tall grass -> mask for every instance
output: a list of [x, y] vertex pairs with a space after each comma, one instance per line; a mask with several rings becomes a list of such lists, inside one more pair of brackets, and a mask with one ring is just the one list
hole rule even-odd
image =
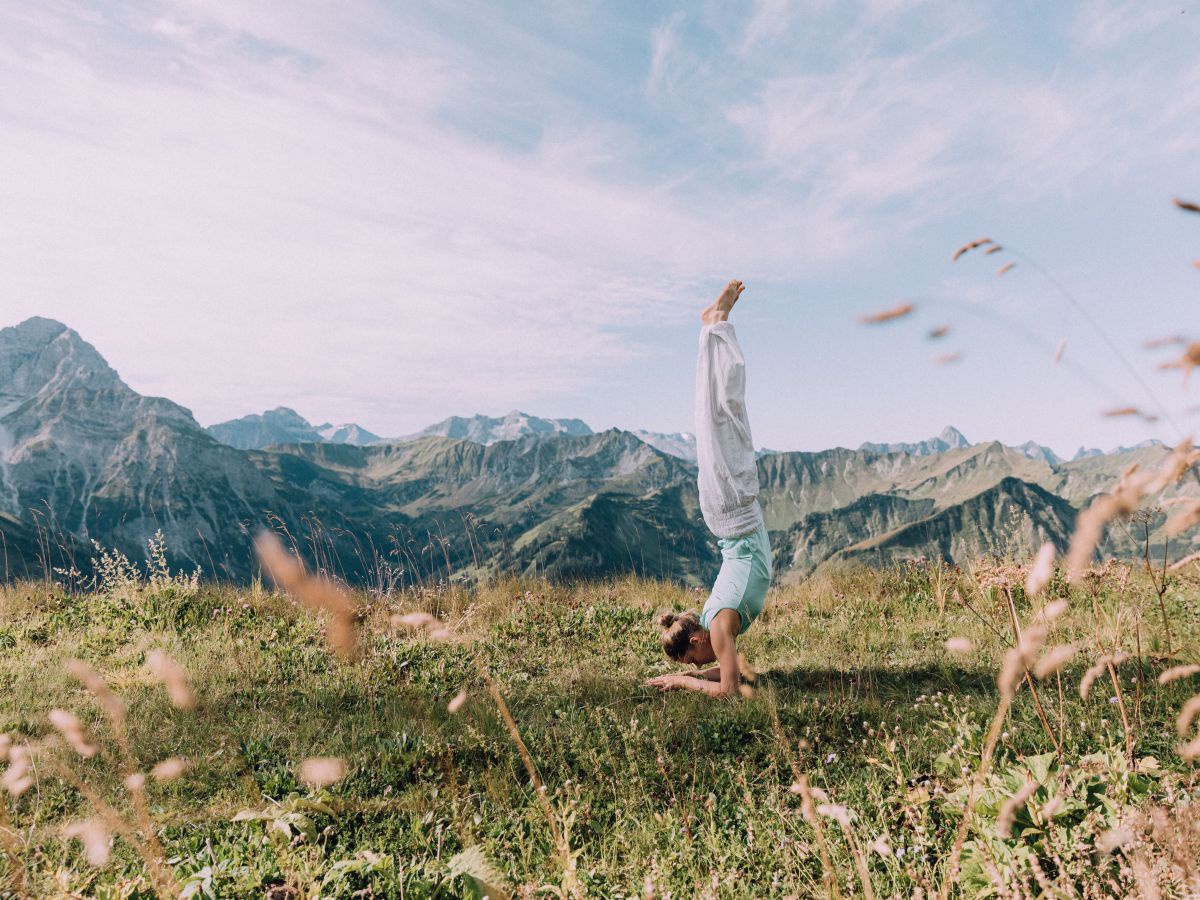
[[[765, 614], [742, 641], [758, 675], [746, 700], [728, 703], [645, 690], [643, 679], [668, 668], [650, 624], [656, 609], [698, 606], [702, 597], [674, 584], [631, 578], [571, 586], [511, 577], [469, 588], [450, 584], [351, 594], [355, 650], [347, 662], [327, 645], [337, 612], [309, 608], [260, 584], [241, 588], [138, 579], [120, 591], [66, 592], [40, 582], [9, 585], [0, 595], [0, 676], [10, 688], [0, 708], [9, 762], [3, 811], [3, 879], [14, 893], [132, 896], [472, 895], [719, 896], [1105, 895], [1137, 893], [1184, 896], [1197, 891], [1195, 776], [1175, 720], [1193, 692], [1194, 670], [1160, 685], [1159, 672], [1197, 659], [1196, 573], [1168, 570], [1166, 590], [1139, 565], [1108, 563], [1073, 585], [1055, 568], [1036, 597], [1027, 594], [1028, 565], [989, 559], [965, 571], [929, 562], [884, 571], [846, 570], [773, 592]], [[95, 674], [82, 684], [63, 669], [67, 659], [81, 659]], [[1078, 649], [1053, 669], [1038, 669], [1052, 647]], [[1083, 698], [1078, 683], [1105, 653], [1109, 658]], [[56, 708], [78, 720], [63, 733], [46, 718]], [[1161, 633], [1160, 601], [1172, 623], [1171, 654]], [[975, 648], [965, 655], [945, 649], [952, 637]]]

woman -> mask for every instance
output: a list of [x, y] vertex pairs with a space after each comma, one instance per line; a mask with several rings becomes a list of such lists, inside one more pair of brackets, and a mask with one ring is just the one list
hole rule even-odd
[[693, 690], [712, 696], [734, 696], [738, 691], [740, 675], [735, 642], [762, 610], [772, 574], [769, 540], [758, 499], [757, 463], [745, 405], [745, 361], [728, 315], [745, 287], [737, 280], [730, 282], [712, 304], [703, 311], [696, 379], [696, 440], [700, 505], [705, 523], [717, 538], [724, 562], [701, 614], [690, 611], [682, 614], [664, 613], [658, 618], [664, 651], [674, 660], [699, 667], [716, 661], [717, 666], [694, 674], [668, 674], [647, 680], [647, 685], [660, 688]]

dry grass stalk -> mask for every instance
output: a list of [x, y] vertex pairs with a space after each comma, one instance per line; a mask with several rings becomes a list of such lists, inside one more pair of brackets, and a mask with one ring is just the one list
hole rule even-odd
[[990, 247], [984, 251], [986, 255], [991, 255], [1000, 252], [1004, 249], [1002, 245], [997, 244]]
[[335, 783], [346, 777], [347, 767], [343, 759], [336, 757], [313, 757], [303, 760], [298, 769], [298, 776], [301, 781], [312, 788], [322, 788]]
[[1082, 677], [1079, 688], [1080, 699], [1087, 700], [1095, 680], [1107, 670], [1109, 666], [1116, 667], [1130, 658], [1128, 654], [1121, 652], [1111, 654], [1104, 654], [1097, 659], [1096, 663], [1087, 670]]
[[902, 302], [895, 306], [869, 314], [863, 314], [858, 317], [859, 324], [879, 324], [895, 320], [911, 314], [916, 308], [912, 303]]
[[1186, 340], [1183, 336], [1176, 334], [1174, 335], [1169, 335], [1147, 340], [1143, 343], [1143, 347], [1149, 350], [1158, 349], [1166, 346], [1186, 344]]
[[327, 638], [330, 647], [347, 659], [355, 658], [357, 647], [355, 624], [357, 611], [351, 598], [326, 577], [308, 575], [298, 560], [287, 552], [276, 534], [264, 531], [258, 535], [254, 543], [260, 563], [277, 586], [296, 597], [301, 603], [311, 609], [328, 615]]
[[949, 334], [950, 330], [951, 330], [949, 324], [944, 324], [935, 327], [929, 331], [928, 336], [929, 338], [934, 340], [942, 338]]
[[1178, 198], [1174, 198], [1173, 202], [1180, 210], [1197, 213], [1200, 213], [1200, 206], [1195, 203]]
[[48, 713], [48, 718], [53, 727], [61, 734], [78, 754], [85, 758], [91, 758], [97, 752], [97, 748], [88, 742], [81, 722], [71, 713], [61, 709], [53, 709]]
[[146, 657], [146, 666], [164, 685], [172, 704], [177, 708], [187, 710], [195, 707], [195, 700], [187, 680], [186, 673], [170, 656], [160, 650], [151, 650]]
[[1200, 365], [1200, 340], [1189, 344], [1182, 355], [1176, 360], [1160, 364], [1159, 368], [1163, 370], [1178, 369], [1183, 370], [1183, 379], [1185, 387], [1193, 369]]
[[1062, 338], [1057, 342], [1053, 360], [1054, 364], [1057, 365], [1061, 360], [1065, 351], [1066, 343], [1066, 339]]
[[1056, 553], [1055, 545], [1051, 542], [1045, 542], [1039, 549], [1030, 568], [1025, 584], [1025, 591], [1029, 597], [1036, 597], [1049, 582], [1053, 573], [1053, 565]]
[[1176, 749], [1178, 753], [1184, 760], [1192, 761], [1200, 756], [1200, 736], [1197, 736], [1187, 743]]
[[1171, 485], [1176, 484], [1184, 478], [1200, 461], [1200, 449], [1195, 448], [1191, 436], [1185, 438], [1173, 448], [1171, 453], [1159, 468], [1158, 477], [1153, 480], [1148, 487], [1149, 492], [1156, 493]]
[[1200, 694], [1197, 694], [1184, 703], [1178, 715], [1176, 724], [1178, 737], [1182, 738], [1185, 737], [1193, 722], [1200, 713]]
[[1067, 558], [1068, 580], [1076, 584], [1087, 571], [1098, 543], [1108, 522], [1114, 519], [1129, 517], [1138, 507], [1153, 476], [1139, 471], [1135, 463], [1126, 469], [1113, 492], [1097, 497], [1088, 508], [1080, 513], [1076, 521], [1076, 527], [1070, 541]]
[[850, 812], [844, 805], [824, 803], [816, 808], [817, 813], [832, 819], [838, 823], [854, 858], [855, 864], [863, 891], [863, 896], [870, 900], [874, 900], [875, 896], [865, 856], [852, 830]]
[[1169, 568], [1170, 571], [1177, 571], [1191, 564], [1200, 562], [1200, 552], [1196, 552], [1184, 557], [1172, 564]]
[[962, 357], [961, 352], [954, 351], [934, 357], [933, 362], [938, 365], [946, 365], [955, 363], [961, 361]]
[[996, 277], [1000, 277], [1002, 276], [1015, 267], [1016, 263], [1011, 261], [1005, 263], [997, 270]]
[[1181, 507], [1168, 518], [1164, 526], [1164, 530], [1167, 535], [1174, 537], [1190, 529], [1200, 523], [1200, 499], [1179, 500], [1176, 504]]
[[583, 892], [575, 870], [575, 857], [551, 807], [546, 788], [498, 686], [481, 662], [478, 667], [486, 682], [503, 720], [518, 751], [533, 785], [536, 799], [546, 820], [561, 857], [563, 868], [563, 893], [567, 896], [582, 896]]
[[87, 688], [98, 700], [113, 724], [119, 740], [123, 738], [126, 712], [125, 702], [113, 692], [101, 676], [87, 664], [79, 660], [69, 660], [66, 665], [67, 671]]
[[992, 239], [984, 237], [967, 243], [959, 247], [954, 253], [952, 257], [952, 261], [957, 261], [961, 256], [970, 251], [982, 246], [993, 243]]
[[1124, 826], [1118, 826], [1103, 833], [1097, 837], [1096, 844], [1097, 851], [1104, 855], [1110, 854], [1134, 840], [1134, 834], [1130, 829]]
[[1077, 652], [1075, 646], [1068, 645], [1060, 645], [1050, 648], [1037, 662], [1034, 668], [1034, 673], [1038, 679], [1044, 679], [1060, 670]]
[[1173, 667], [1166, 670], [1161, 673], [1158, 678], [1158, 682], [1164, 685], [1190, 676], [1195, 674], [1200, 673], [1200, 665], [1194, 664], [1187, 664]]
[[0, 787], [6, 790], [13, 796], [19, 796], [34, 785], [33, 775], [32, 756], [28, 745], [21, 745], [12, 745], [8, 750], [7, 757], [8, 765], [0, 780]]
[[840, 892], [823, 826], [817, 813], [812, 789], [809, 784], [806, 774], [800, 773], [793, 787], [793, 792], [800, 794], [802, 815], [813, 829], [817, 844], [822, 867], [822, 879], [830, 897], [840, 897]]
[[156, 764], [151, 770], [152, 776], [161, 783], [167, 783], [180, 777], [187, 770], [187, 761], [179, 757], [169, 757]]
[[989, 725], [978, 767], [972, 780], [964, 810], [957, 829], [955, 841], [947, 864], [946, 875], [938, 892], [939, 900], [948, 900], [952, 886], [958, 882], [961, 855], [967, 836], [977, 793], [985, 778], [991, 762], [1004, 720], [1015, 696], [1015, 685], [1020, 676], [1006, 672], [1013, 664], [1014, 657], [1017, 664], [1021, 664], [1021, 651], [1013, 647], [1006, 656], [1005, 669], [997, 680], [1000, 690], [1000, 701]]
[[96, 818], [91, 818], [86, 820], [69, 824], [63, 827], [62, 831], [65, 838], [69, 839], [76, 838], [82, 843], [88, 863], [94, 867], [103, 866], [108, 860], [110, 852], [111, 835], [103, 820]]
[[998, 836], [1004, 839], [1010, 839], [1013, 826], [1017, 812], [1022, 808], [1037, 789], [1038, 783], [1028, 778], [1014, 795], [1004, 802], [997, 817], [996, 831]]
[[1102, 412], [1102, 416], [1112, 418], [1117, 417], [1134, 416], [1141, 415], [1140, 410], [1136, 407], [1128, 406], [1130, 407], [1120, 407], [1112, 408]]
[[1036, 622], [1047, 624], [1055, 621], [1069, 608], [1069, 602], [1063, 599], [1058, 599], [1047, 604], [1039, 610], [1035, 619]]

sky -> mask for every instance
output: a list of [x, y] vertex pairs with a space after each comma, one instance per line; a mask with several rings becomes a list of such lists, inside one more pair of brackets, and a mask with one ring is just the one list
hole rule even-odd
[[[748, 284], [733, 317], [747, 359], [748, 407], [757, 445], [786, 450], [922, 439], [954, 424], [972, 440], [1037, 441], [1063, 453], [1191, 434], [1200, 420], [1200, 388], [1157, 366], [1182, 351], [1143, 343], [1172, 333], [1194, 337], [1200, 291], [1200, 218], [1171, 204], [1200, 194], [1200, 4], [1184, 2], [1005, 3], [863, 2], [513, 2], [150, 0], [99, 3], [0, 2], [0, 328], [39, 314], [65, 322], [98, 348], [134, 390], [179, 401], [204, 425], [286, 404], [314, 422], [355, 422], [383, 436], [403, 435], [450, 415], [526, 413], [583, 419], [593, 426], [691, 431], [697, 315], [730, 277]], [[916, 312], [886, 325], [861, 325], [857, 317], [907, 301]], [[986, 235], [1006, 249], [950, 260], [956, 246]], [[1102, 413], [1135, 406], [1158, 420]]]

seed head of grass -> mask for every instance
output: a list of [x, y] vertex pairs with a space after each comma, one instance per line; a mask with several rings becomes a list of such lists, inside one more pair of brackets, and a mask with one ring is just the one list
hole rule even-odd
[[153, 650], [146, 654], [146, 666], [164, 685], [172, 704], [179, 709], [193, 709], [196, 703], [184, 671], [168, 654], [158, 650]]
[[1118, 826], [1099, 835], [1096, 840], [1096, 849], [1102, 855], [1109, 855], [1134, 840], [1134, 834], [1130, 829], [1124, 826]]
[[1200, 673], [1200, 665], [1194, 664], [1187, 664], [1170, 668], [1164, 671], [1159, 676], [1157, 681], [1161, 684], [1166, 684]]
[[1051, 542], [1045, 542], [1039, 549], [1031, 566], [1025, 584], [1025, 589], [1028, 596], [1033, 597], [1037, 596], [1050, 580], [1053, 573], [1053, 565], [1056, 553], [1055, 545]]
[[345, 761], [337, 757], [314, 757], [304, 760], [300, 765], [298, 771], [299, 779], [311, 788], [321, 788], [335, 783], [343, 779], [347, 773], [347, 767]]
[[8, 767], [0, 778], [0, 786], [14, 796], [19, 796], [34, 785], [31, 753], [27, 745], [14, 745], [9, 748], [8, 757]]
[[1034, 668], [1034, 673], [1037, 678], [1044, 679], [1061, 669], [1075, 654], [1076, 650], [1073, 646], [1069, 645], [1060, 645], [1050, 648], [1037, 662]]
[[89, 758], [95, 755], [97, 748], [88, 742], [82, 724], [74, 714], [61, 709], [52, 709], [48, 715], [49, 721], [79, 755], [85, 758]]
[[891, 307], [871, 313], [859, 315], [858, 320], [859, 324], [881, 324], [899, 319], [909, 315], [915, 310], [915, 306], [907, 302], [901, 302]]
[[467, 699], [467, 693], [465, 689], [461, 689], [447, 704], [447, 710], [450, 714], [454, 714], [458, 713], [465, 703]]
[[110, 834], [103, 821], [97, 817], [68, 824], [62, 828], [63, 836], [68, 839], [78, 839], [83, 845], [86, 857], [90, 865], [94, 867], [100, 867], [106, 864], [109, 858], [110, 848]]
[[956, 262], [960, 257], [969, 252], [982, 246], [994, 243], [990, 238], [984, 237], [966, 243], [956, 249], [952, 256], [952, 261]]
[[110, 690], [108, 685], [100, 675], [87, 664], [79, 660], [69, 660], [66, 665], [67, 671], [85, 686], [97, 699], [110, 718], [115, 728], [123, 731], [125, 721], [126, 709], [124, 701]]
[[1087, 700], [1094, 682], [1107, 670], [1110, 665], [1115, 668], [1130, 658], [1125, 652], [1117, 652], [1112, 654], [1104, 654], [1097, 659], [1096, 663], [1085, 672], [1080, 681], [1079, 692], [1081, 699]]
[[997, 819], [996, 830], [999, 837], [1006, 839], [1011, 837], [1012, 828], [1017, 813], [1026, 803], [1036, 790], [1038, 786], [1037, 782], [1027, 779], [1014, 795], [1007, 799], [1000, 809]]
[[1200, 715], [1200, 694], [1196, 694], [1183, 704], [1177, 717], [1176, 727], [1178, 736], [1182, 738], [1185, 737], [1196, 717]]
[[176, 779], [182, 775], [188, 767], [187, 761], [179, 757], [170, 757], [159, 762], [151, 769], [151, 773], [155, 780], [161, 783], [166, 783]]
[[289, 554], [275, 533], [264, 531], [255, 539], [254, 545], [261, 564], [275, 584], [315, 612], [323, 612], [329, 616], [326, 632], [326, 639], [332, 649], [347, 659], [354, 659], [357, 650], [356, 617], [357, 611], [354, 603], [347, 594], [326, 577], [310, 576], [296, 558]]
[[975, 648], [973, 642], [969, 639], [965, 637], [952, 637], [945, 642], [945, 648], [951, 652], [961, 654], [967, 654], [973, 652]]

